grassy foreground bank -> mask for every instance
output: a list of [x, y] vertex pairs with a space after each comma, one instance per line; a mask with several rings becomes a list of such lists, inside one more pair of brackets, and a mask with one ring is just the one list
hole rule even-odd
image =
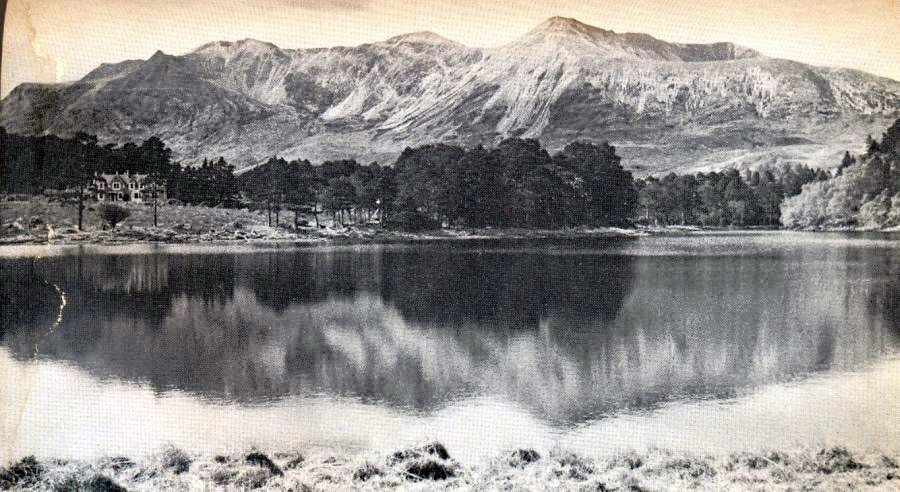
[[0, 471], [0, 489], [113, 491], [132, 490], [238, 490], [258, 489], [292, 491], [365, 489], [369, 490], [571, 490], [576, 491], [741, 490], [900, 490], [900, 473], [896, 458], [877, 454], [855, 454], [841, 447], [755, 454], [746, 453], [715, 457], [656, 451], [640, 454], [632, 452], [596, 461], [564, 451], [553, 451], [545, 454], [529, 449], [514, 450], [477, 466], [465, 466], [458, 463], [442, 444], [431, 443], [422, 446], [399, 450], [389, 455], [338, 456], [325, 453], [305, 456], [299, 453], [277, 453], [269, 455], [256, 451], [233, 455], [195, 456], [170, 447], [142, 460], [119, 457], [104, 458], [93, 463], [26, 458]]

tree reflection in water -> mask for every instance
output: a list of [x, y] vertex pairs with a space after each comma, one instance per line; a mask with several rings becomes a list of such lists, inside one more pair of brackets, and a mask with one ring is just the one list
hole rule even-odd
[[[143, 382], [159, 390], [178, 389], [215, 401], [262, 402], [302, 393], [344, 396], [427, 412], [461, 398], [484, 395], [512, 400], [551, 422], [579, 422], [621, 409], [645, 409], [673, 399], [730, 397], [747, 388], [823, 370], [852, 368], [878, 358], [897, 347], [900, 263], [895, 251], [833, 246], [776, 249], [765, 254], [748, 254], [732, 244], [733, 254], [658, 256], [634, 254], [634, 245], [602, 241], [586, 245], [494, 243], [338, 248], [251, 253], [111, 255], [78, 254], [50, 259], [0, 259], [1, 341], [20, 359], [31, 357], [33, 346], [41, 338], [40, 356], [71, 361], [97, 377]], [[53, 290], [44, 280], [59, 285], [69, 299], [62, 325], [54, 334], [42, 340], [59, 307]]]

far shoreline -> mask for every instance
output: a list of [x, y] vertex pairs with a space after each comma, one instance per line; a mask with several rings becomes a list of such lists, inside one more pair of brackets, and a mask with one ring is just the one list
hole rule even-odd
[[172, 234], [169, 229], [137, 227], [113, 231], [95, 231], [55, 234], [49, 237], [43, 237], [32, 234], [22, 234], [0, 238], [0, 247], [29, 246], [126, 246], [133, 245], [190, 246], [311, 247], [324, 246], [391, 245], [450, 242], [507, 241], [562, 241], [616, 239], [633, 239], [664, 236], [672, 237], [711, 234], [794, 233], [817, 234], [883, 234], [889, 237], [900, 233], [900, 228], [874, 230], [849, 228], [827, 229], [724, 228], [709, 228], [686, 226], [617, 228], [613, 227], [550, 230], [540, 229], [445, 229], [412, 233], [372, 227], [349, 227], [342, 229], [312, 230], [307, 233], [279, 232], [269, 234], [265, 231], [238, 237], [228, 237], [220, 233], [201, 234], [179, 233]]
[[411, 244], [423, 242], [463, 241], [522, 240], [556, 240], [634, 238], [655, 235], [681, 235], [701, 232], [701, 229], [676, 228], [615, 228], [611, 227], [550, 230], [540, 229], [485, 229], [477, 228], [445, 229], [416, 232], [406, 232], [374, 227], [359, 227], [308, 229], [301, 232], [256, 229], [244, 234], [236, 235], [220, 232], [197, 234], [178, 232], [173, 233], [169, 228], [136, 227], [112, 231], [98, 231], [54, 233], [48, 237], [32, 234], [21, 234], [10, 237], [0, 238], [0, 246], [27, 245], [122, 245], [145, 244], [180, 245], [294, 245], [300, 246], [378, 244]]
[[35, 200], [0, 203], [0, 247], [20, 245], [120, 245], [148, 244], [189, 245], [203, 244], [222, 245], [320, 246], [371, 244], [411, 244], [424, 242], [451, 241], [622, 239], [658, 236], [682, 236], [698, 234], [779, 232], [898, 233], [900, 227], [877, 230], [858, 228], [825, 228], [801, 230], [767, 227], [722, 228], [691, 225], [638, 225], [631, 227], [596, 227], [582, 226], [557, 229], [521, 228], [456, 227], [410, 232], [386, 228], [376, 223], [342, 225], [320, 216], [318, 221], [306, 215], [296, 217], [290, 212], [282, 213], [280, 223], [270, 225], [265, 215], [258, 211], [196, 206], [160, 206], [158, 228], [154, 226], [150, 207], [130, 206], [131, 217], [113, 229], [102, 226], [102, 221], [91, 206], [85, 211], [83, 231], [77, 228], [77, 211], [55, 202]]

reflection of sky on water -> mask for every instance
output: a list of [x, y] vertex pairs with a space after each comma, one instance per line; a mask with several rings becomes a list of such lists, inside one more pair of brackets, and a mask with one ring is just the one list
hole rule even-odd
[[896, 411], [900, 406], [900, 359], [884, 360], [865, 370], [824, 375], [793, 383], [769, 385], [745, 396], [723, 402], [710, 400], [671, 403], [651, 412], [626, 412], [573, 427], [555, 427], [514, 403], [498, 398], [482, 397], [463, 400], [422, 417], [387, 406], [344, 399], [292, 396], [263, 405], [222, 405], [176, 390], [160, 394], [148, 386], [120, 381], [100, 381], [70, 364], [50, 360], [35, 364], [13, 359], [5, 348], [0, 348], [0, 385], [14, 390], [0, 392], [0, 406], [3, 410], [0, 463], [33, 453], [40, 457], [88, 459], [113, 455], [140, 456], [170, 444], [192, 451], [210, 453], [245, 451], [254, 445], [267, 451], [326, 448], [336, 452], [366, 450], [387, 454], [405, 445], [431, 438], [445, 443], [455, 458], [474, 463], [514, 448], [531, 447], [544, 450], [561, 447], [590, 456], [657, 447], [700, 454], [838, 444], [855, 449], [900, 453], [900, 432]]
[[[659, 417], [701, 407], [701, 401], [755, 394], [773, 383], [866, 367], [894, 351], [899, 338], [900, 258], [891, 242], [836, 238], [817, 242], [786, 240], [783, 235], [735, 235], [576, 244], [545, 243], [536, 247], [444, 244], [409, 247], [356, 247], [227, 254], [99, 254], [0, 260], [3, 309], [1, 332], [7, 367], [78, 379], [80, 388], [132, 388], [138, 413], [147, 405], [164, 414], [147, 422], [163, 422], [179, 403], [201, 421], [209, 411], [228, 421], [280, 412], [323, 416], [359, 412], [361, 419], [381, 419], [401, 437], [436, 422], [457, 423], [485, 418], [479, 412], [520, 424], [518, 433], [544, 441], [562, 437], [580, 443], [571, 424], [589, 424], [580, 436], [589, 436], [637, 411], [655, 409]], [[378, 431], [346, 423], [334, 427], [342, 442], [371, 447]], [[41, 340], [58, 307], [50, 286], [39, 279], [59, 285], [69, 299], [63, 322], [55, 334]], [[332, 434], [303, 429], [297, 439], [327, 443]], [[43, 363], [37, 368], [23, 364], [38, 339]], [[638, 439], [642, 442], [666, 437], [660, 429]], [[247, 428], [246, 439], [269, 439]], [[660, 250], [683, 251], [681, 255], [657, 256]], [[489, 433], [502, 442], [502, 425]], [[82, 402], [92, 399], [93, 389], [81, 394]], [[464, 441], [464, 431], [447, 438]]]

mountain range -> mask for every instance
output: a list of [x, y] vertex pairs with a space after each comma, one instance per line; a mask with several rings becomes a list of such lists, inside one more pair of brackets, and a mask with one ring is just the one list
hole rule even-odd
[[242, 168], [274, 155], [317, 161], [342, 158], [391, 162], [405, 147], [437, 142], [488, 146], [510, 136], [537, 138], [552, 151], [573, 140], [608, 141], [617, 146], [626, 166], [641, 173], [752, 166], [775, 163], [837, 164], [844, 149], [856, 150], [867, 134], [879, 135], [900, 113], [900, 82], [850, 69], [818, 67], [770, 57], [732, 43], [688, 44], [666, 42], [645, 34], [613, 32], [555, 16], [507, 45], [494, 48], [472, 48], [429, 32], [411, 33], [360, 46], [292, 50], [255, 40], [212, 42], [179, 57], [158, 52], [148, 59], [101, 65], [78, 81], [54, 84], [21, 84], [0, 102], [0, 123], [9, 133], [70, 135], [79, 130], [97, 134], [101, 142], [122, 143], [159, 135], [184, 163], [222, 155]]

